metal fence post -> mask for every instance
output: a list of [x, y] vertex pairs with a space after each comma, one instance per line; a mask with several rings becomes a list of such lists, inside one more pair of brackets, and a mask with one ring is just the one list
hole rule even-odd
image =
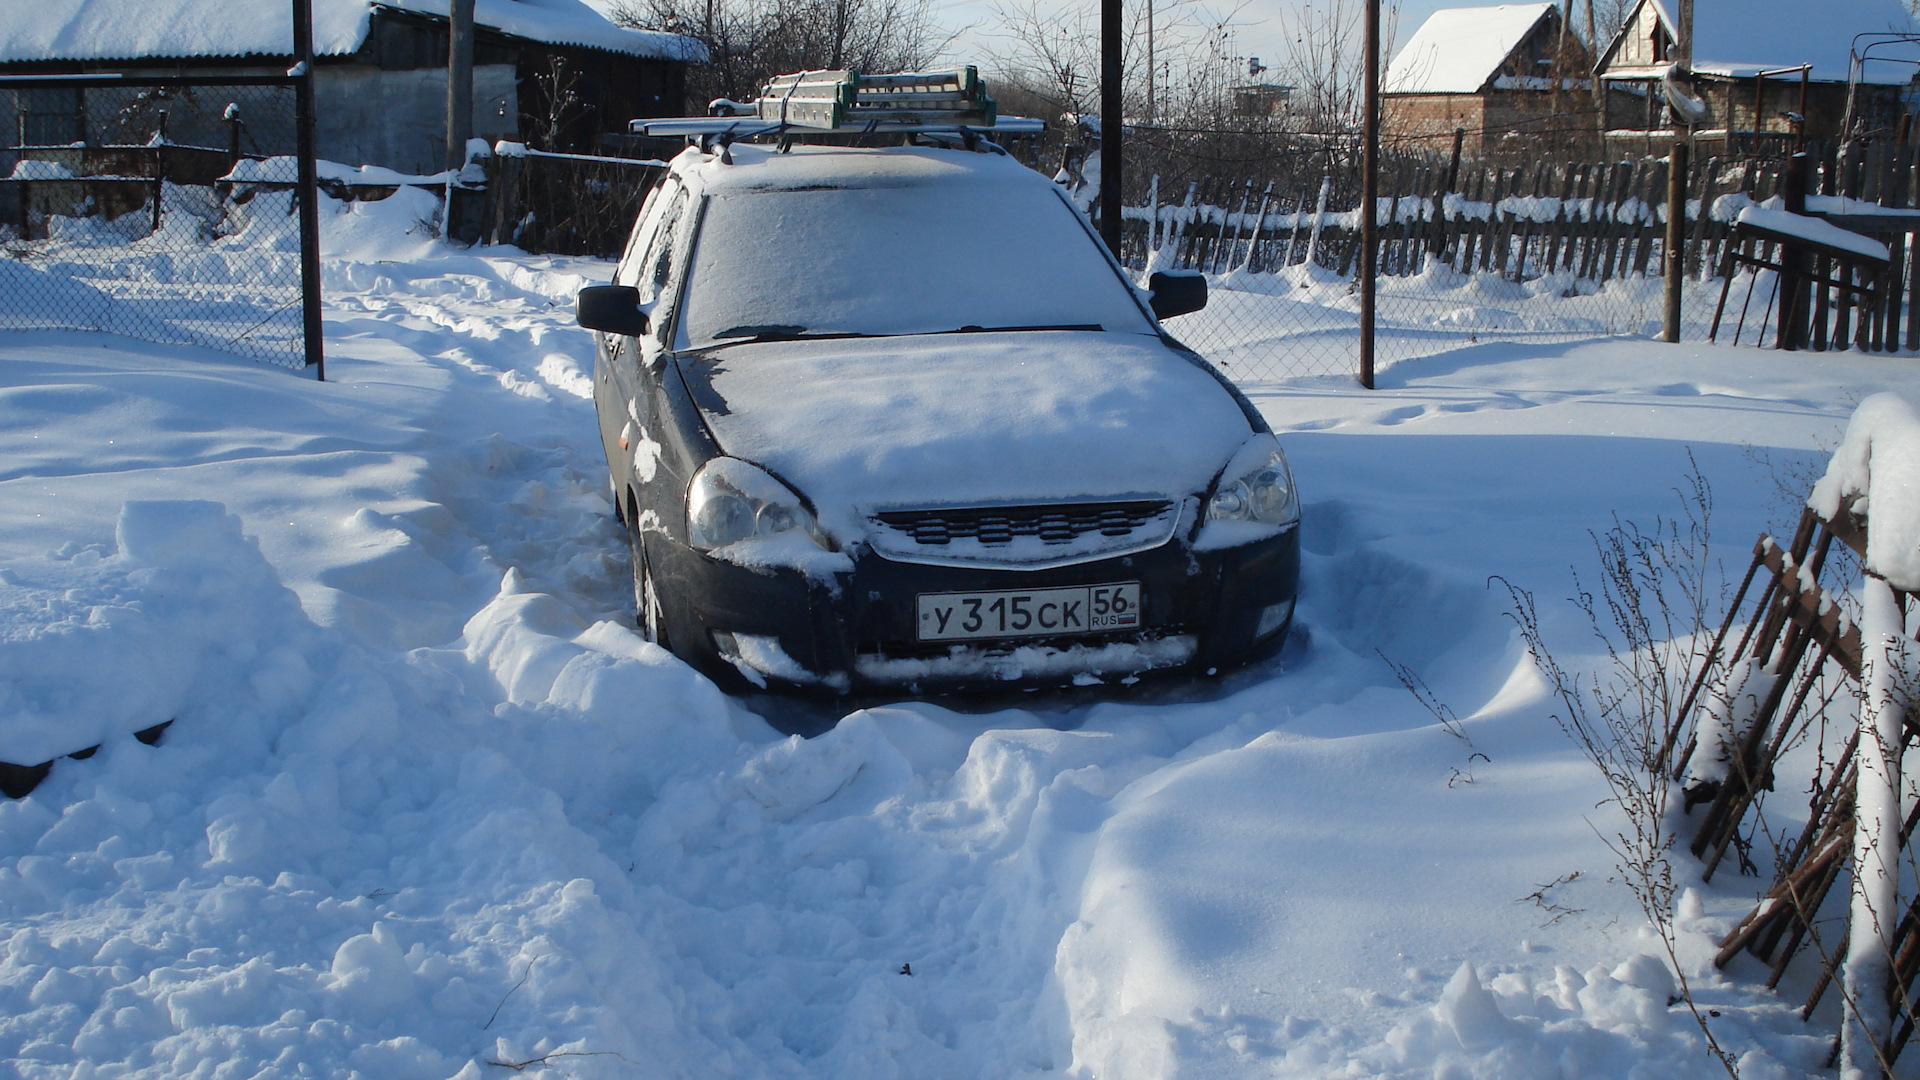
[[1376, 307], [1378, 155], [1380, 113], [1379, 106], [1379, 0], [1367, 0], [1365, 22], [1366, 44], [1365, 53], [1362, 198], [1360, 236], [1361, 253], [1357, 272], [1360, 277], [1359, 381], [1364, 388], [1373, 389], [1375, 385], [1374, 356]]
[[313, 85], [312, 0], [292, 0], [294, 64], [291, 74], [296, 75], [296, 139], [298, 204], [301, 241], [301, 277], [304, 342], [307, 366], [315, 369], [317, 379], [324, 382], [324, 354], [322, 344], [317, 172], [314, 139], [315, 109]]
[[1124, 122], [1122, 100], [1122, 14], [1120, 0], [1101, 0], [1101, 89], [1100, 154], [1101, 172], [1099, 202], [1101, 214], [1101, 235], [1115, 258], [1120, 259], [1122, 234], [1122, 143]]

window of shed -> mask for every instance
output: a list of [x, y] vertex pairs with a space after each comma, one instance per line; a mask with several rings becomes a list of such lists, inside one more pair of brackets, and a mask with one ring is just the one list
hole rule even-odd
[[76, 88], [39, 88], [15, 90], [15, 106], [18, 125], [18, 144], [25, 146], [62, 146], [84, 141], [86, 135], [85, 112], [83, 91]]

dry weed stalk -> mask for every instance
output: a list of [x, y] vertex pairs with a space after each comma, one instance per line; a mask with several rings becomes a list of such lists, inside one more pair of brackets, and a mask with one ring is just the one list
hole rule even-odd
[[1559, 705], [1553, 719], [1601, 773], [1611, 802], [1620, 812], [1612, 832], [1592, 826], [1616, 859], [1617, 870], [1659, 939], [1681, 995], [1714, 1058], [1733, 1080], [1739, 1080], [1736, 1060], [1711, 1031], [1677, 955], [1675, 909], [1678, 891], [1670, 858], [1676, 835], [1662, 745], [1698, 666], [1706, 662], [1718, 610], [1724, 603], [1725, 577], [1709, 557], [1711, 489], [1695, 462], [1678, 495], [1682, 513], [1677, 518], [1657, 518], [1649, 530], [1616, 517], [1613, 527], [1592, 536], [1600, 564], [1597, 593], [1583, 588], [1576, 573], [1574, 603], [1584, 614], [1608, 661], [1600, 670], [1588, 673], [1568, 672], [1546, 644], [1533, 595], [1503, 578], [1493, 578], [1509, 591], [1509, 613]]

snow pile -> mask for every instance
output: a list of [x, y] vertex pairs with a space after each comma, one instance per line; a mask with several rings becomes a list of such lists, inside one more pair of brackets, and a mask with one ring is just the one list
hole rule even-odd
[[[117, 552], [103, 556], [97, 548], [68, 546], [37, 564], [17, 562], [0, 574], [0, 762], [36, 764], [173, 720], [190, 699], [219, 696], [230, 678], [221, 669], [240, 661], [254, 668], [256, 691], [268, 681], [305, 676], [297, 650], [303, 635], [286, 629], [302, 621], [297, 602], [222, 505], [208, 502], [128, 502], [116, 528]], [[89, 391], [80, 387], [41, 387], [6, 390], [0, 402], [9, 412], [62, 407], [62, 402]], [[100, 678], [102, 659], [111, 661], [111, 678]]]
[[1910, 395], [1889, 392], [1872, 395], [1863, 400], [1848, 423], [1844, 437], [1811, 494], [1808, 505], [1825, 520], [1835, 520], [1842, 511], [1862, 515], [1869, 519], [1866, 569], [1887, 579], [1897, 590], [1920, 591], [1920, 408]]
[[[0, 327], [101, 329], [160, 342], [188, 342], [290, 366], [302, 366], [298, 219], [290, 190], [242, 189], [225, 198], [210, 187], [164, 183], [158, 229], [146, 208], [111, 220], [92, 214], [47, 217], [44, 238], [12, 246], [19, 258], [0, 257]], [[405, 185], [385, 200], [340, 202], [322, 194], [319, 203], [323, 255], [350, 249], [369, 259], [416, 257], [427, 250], [442, 212], [436, 193]], [[291, 159], [239, 163], [230, 177], [255, 182], [291, 181]], [[407, 178], [325, 163], [333, 176], [384, 181]]]
[[59, 327], [108, 328], [113, 305], [107, 295], [85, 282], [4, 257], [0, 257], [0, 324], [16, 328]]
[[23, 159], [16, 162], [9, 179], [17, 181], [74, 179], [74, 175], [68, 168], [58, 162], [34, 159]]

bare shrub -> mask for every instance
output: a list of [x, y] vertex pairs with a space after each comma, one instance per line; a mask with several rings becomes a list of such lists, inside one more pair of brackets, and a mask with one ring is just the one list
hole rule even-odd
[[1555, 657], [1544, 636], [1532, 593], [1498, 577], [1510, 595], [1510, 613], [1559, 705], [1553, 719], [1600, 772], [1618, 814], [1610, 827], [1593, 826], [1616, 860], [1616, 870], [1657, 935], [1685, 1002], [1716, 1061], [1737, 1080], [1736, 1059], [1717, 1040], [1694, 996], [1678, 955], [1675, 908], [1678, 892], [1670, 856], [1677, 835], [1664, 747], [1695, 672], [1706, 662], [1717, 615], [1724, 605], [1724, 576], [1709, 555], [1711, 490], [1696, 463], [1678, 494], [1681, 511], [1676, 518], [1657, 518], [1649, 529], [1621, 520], [1593, 538], [1600, 565], [1596, 592], [1583, 588], [1576, 574], [1573, 601], [1586, 618], [1607, 660], [1598, 672], [1568, 671]]
[[851, 69], [869, 73], [919, 70], [927, 66], [950, 39], [936, 25], [932, 0], [616, 0], [611, 16], [618, 25], [685, 35], [701, 41], [709, 51], [710, 63], [690, 66], [687, 76], [687, 98], [703, 105], [713, 99], [752, 100], [773, 75], [812, 69]]

